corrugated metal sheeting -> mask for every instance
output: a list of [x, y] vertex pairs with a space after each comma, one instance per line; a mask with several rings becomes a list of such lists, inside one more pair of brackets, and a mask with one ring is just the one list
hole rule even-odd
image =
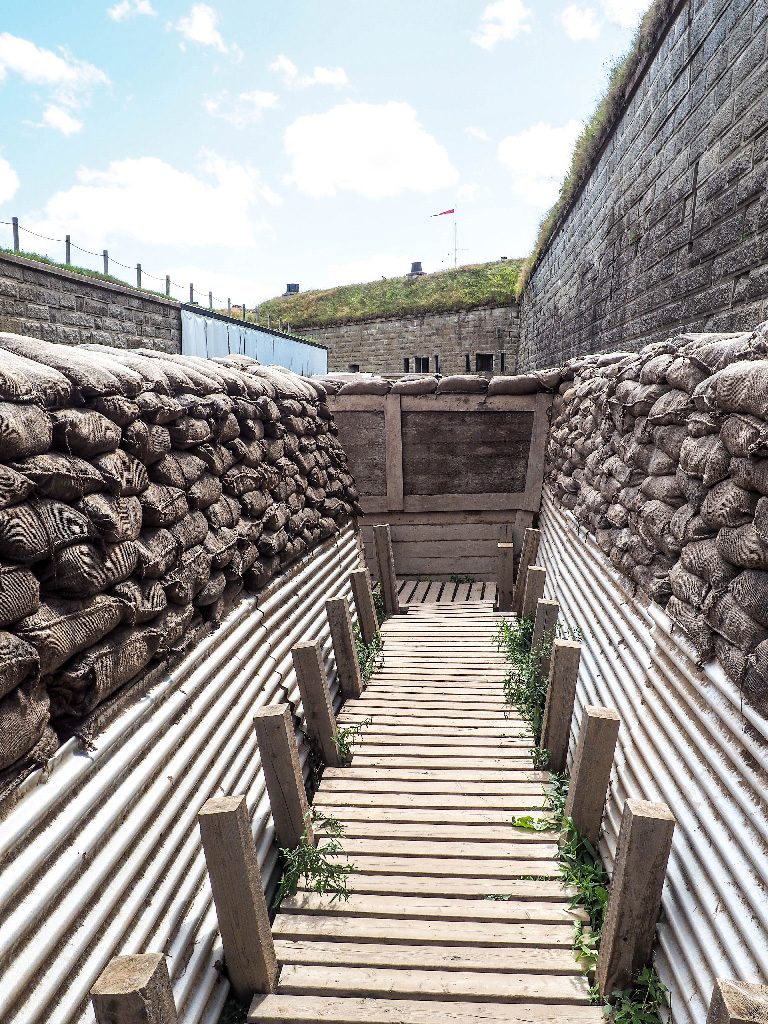
[[[243, 599], [216, 632], [199, 645], [178, 668], [105, 729], [88, 751], [72, 740], [57, 753], [47, 775], [32, 776], [0, 828], [0, 962], [3, 966], [0, 993], [0, 1019], [6, 1024], [67, 1024], [94, 1020], [87, 997], [91, 985], [112, 955], [156, 950], [167, 954], [182, 1024], [215, 1024], [228, 986], [219, 980], [213, 963], [223, 955], [196, 822], [198, 810], [211, 795], [246, 793], [267, 890], [274, 890], [276, 859], [272, 822], [252, 722], [254, 708], [288, 699], [301, 706], [290, 651], [299, 639], [321, 640], [337, 704], [338, 692], [323, 601], [343, 593], [352, 605], [348, 574], [360, 561], [357, 537], [349, 527], [338, 540], [327, 543], [300, 562], [259, 599]], [[302, 740], [301, 749], [305, 766], [308, 752]]]
[[609, 794], [601, 851], [608, 866], [613, 865], [623, 803], [629, 797], [667, 802], [678, 820], [664, 893], [657, 967], [673, 993], [672, 1010], [676, 1024], [703, 1024], [715, 977], [768, 982], [768, 722], [741, 700], [739, 691], [715, 662], [698, 668], [693, 651], [659, 606], [636, 601], [627, 582], [614, 571], [592, 540], [577, 532], [574, 517], [560, 511], [546, 494], [541, 518], [542, 546], [538, 561], [547, 568], [547, 596], [561, 603], [561, 617], [583, 631], [583, 652], [571, 739], [571, 757], [585, 704], [614, 706], [622, 718], [617, 757]]

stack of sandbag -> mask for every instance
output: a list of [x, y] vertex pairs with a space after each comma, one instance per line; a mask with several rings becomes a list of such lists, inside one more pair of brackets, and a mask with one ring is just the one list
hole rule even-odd
[[721, 335], [682, 335], [648, 346], [636, 354], [595, 357], [580, 360], [571, 385], [554, 402], [546, 476], [558, 501], [590, 531], [616, 568], [662, 605], [688, 635], [703, 661], [716, 656], [728, 674], [757, 702], [768, 701], [768, 324], [751, 333]]
[[347, 373], [329, 374], [319, 380], [330, 395], [339, 396], [400, 394], [414, 396], [454, 394], [507, 395], [530, 395], [542, 392], [547, 393], [557, 392], [563, 380], [573, 380], [573, 370], [556, 367], [524, 374], [495, 376], [490, 378], [475, 374], [442, 375], [438, 373], [432, 374], [408, 374], [394, 381], [372, 374], [365, 373], [353, 374]]
[[338, 531], [344, 522], [361, 511], [321, 384], [238, 357], [213, 361], [140, 350], [123, 351], [94, 346], [73, 349], [0, 333], [0, 768], [48, 756], [58, 743], [49, 723], [70, 728], [126, 683], [185, 646], [203, 623], [217, 624], [240, 591], [258, 592], [286, 565]]

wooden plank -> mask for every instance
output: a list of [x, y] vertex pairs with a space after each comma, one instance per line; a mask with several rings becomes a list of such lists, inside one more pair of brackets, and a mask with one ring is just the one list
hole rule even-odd
[[[469, 899], [447, 899], [412, 896], [351, 894], [347, 901], [336, 900], [307, 891], [301, 891], [281, 904], [281, 914], [316, 914], [323, 917], [366, 918], [401, 920], [416, 920], [524, 923], [573, 924], [574, 916], [563, 902], [543, 900], [524, 900], [492, 901], [481, 898]], [[460, 942], [462, 938], [458, 934], [453, 941]], [[402, 940], [406, 944], [409, 940], [406, 935]]]
[[420, 581], [417, 585], [407, 603], [412, 603], [417, 604], [422, 602], [425, 598], [430, 586], [430, 581]]
[[465, 583], [458, 583], [454, 597], [454, 602], [464, 602], [468, 601], [471, 587], [471, 584]]
[[528, 783], [545, 783], [549, 781], [549, 773], [533, 770], [516, 770], [513, 775], [507, 770], [501, 767], [488, 770], [478, 769], [457, 769], [455, 764], [427, 767], [423, 765], [413, 768], [390, 766], [383, 768], [362, 766], [356, 761], [348, 768], [341, 769], [330, 767], [326, 768], [323, 775], [323, 782], [329, 779], [370, 780], [410, 780], [452, 782], [495, 782], [502, 781]]
[[[397, 942], [403, 942], [404, 930], [399, 919], [325, 915], [280, 913], [274, 923], [274, 938], [300, 940], [307, 938]], [[485, 947], [536, 946], [540, 948], [572, 947], [573, 922], [563, 924], [495, 921], [489, 922], [468, 921], [462, 923], [460, 934], [464, 944]], [[418, 921], [410, 920], [407, 929], [407, 936], [412, 944], [436, 945], [456, 943], [458, 930], [455, 921], [427, 920]]]
[[365, 999], [310, 996], [255, 996], [249, 1011], [248, 1020], [252, 1024], [479, 1024], [551, 1024], [556, 1015], [557, 1024], [598, 1024], [604, 1020], [601, 1008], [581, 1005], [558, 1006], [555, 1015], [550, 1005], [480, 1003], [391, 999]]
[[505, 794], [500, 796], [466, 795], [411, 793], [405, 792], [401, 794], [387, 793], [341, 793], [331, 790], [318, 795], [315, 801], [315, 806], [326, 807], [334, 807], [349, 810], [354, 808], [407, 809], [414, 811], [420, 808], [439, 810], [446, 816], [443, 820], [451, 820], [447, 817], [449, 810], [500, 811], [510, 812], [522, 807], [542, 809], [543, 797], [533, 794], [515, 798]]
[[[412, 768], [416, 769], [434, 766], [432, 762], [426, 765], [424, 756], [399, 754], [391, 756], [361, 752], [355, 755], [355, 764], [361, 767], [383, 767], [387, 769], [404, 768]], [[514, 764], [508, 759], [489, 757], [474, 757], [470, 758], [457, 755], [450, 755], [450, 761], [454, 769], [468, 769], [473, 772], [488, 769], [502, 770], [507, 773], [513, 767], [517, 770], [518, 766], [523, 767], [530, 763], [530, 759], [519, 759], [518, 764]]]
[[366, 742], [364, 736], [359, 747], [361, 755], [367, 757], [381, 757], [399, 759], [410, 757], [423, 759], [427, 761], [441, 761], [448, 758], [460, 757], [464, 760], [474, 760], [519, 761], [525, 764], [531, 763], [527, 747], [505, 749], [491, 746], [474, 747], [470, 750], [459, 744], [451, 746], [434, 747], [413, 744], [393, 747]]
[[401, 421], [401, 400], [399, 394], [385, 396], [384, 411], [384, 423], [386, 466], [386, 490], [388, 511], [399, 511], [403, 509], [403, 455]]
[[299, 965], [287, 965], [282, 968], [278, 992], [299, 995], [326, 993], [340, 996], [418, 998], [442, 997], [509, 1002], [543, 1002], [548, 1004], [577, 1003], [587, 1004], [589, 999], [588, 987], [584, 977], [543, 976], [526, 974], [502, 974], [461, 971], [403, 971], [369, 968], [319, 967]]
[[[318, 807], [345, 824], [345, 842], [349, 839], [387, 840], [391, 843], [398, 843], [402, 840], [420, 840], [427, 831], [431, 841], [437, 844], [452, 844], [465, 840], [470, 843], [505, 843], [514, 841], [523, 844], [536, 842], [538, 834], [515, 828], [508, 820], [505, 824], [498, 815], [494, 824], [484, 824], [468, 820], [475, 812], [471, 809], [453, 813], [453, 823], [449, 819], [452, 813], [441, 808], [435, 815], [426, 830], [424, 821], [413, 821], [398, 822], [391, 817], [383, 816], [378, 821], [358, 821], [349, 812], [339, 813], [333, 805], [321, 804]], [[515, 809], [535, 815], [540, 812], [540, 806], [529, 805]], [[507, 808], [507, 817], [511, 811], [516, 808]]]
[[461, 898], [483, 899], [489, 896], [508, 896], [519, 899], [559, 901], [567, 903], [572, 896], [559, 879], [555, 880], [538, 879], [534, 881], [510, 879], [500, 881], [495, 878], [408, 876], [370, 874], [358, 871], [349, 876], [348, 884], [351, 892], [401, 896], [406, 891], [413, 896], [430, 896], [445, 899]]
[[529, 858], [517, 860], [505, 860], [450, 858], [434, 858], [411, 855], [396, 856], [356, 855], [353, 861], [357, 869], [365, 872], [382, 874], [478, 877], [495, 878], [499, 883], [500, 891], [504, 891], [504, 880], [532, 876], [550, 878], [559, 878], [558, 868], [551, 861]]
[[391, 856], [401, 857], [405, 856], [462, 859], [468, 862], [480, 860], [529, 859], [549, 861], [550, 872], [557, 872], [555, 861], [557, 854], [557, 844], [545, 833], [525, 832], [525, 838], [521, 835], [513, 842], [433, 841], [401, 838], [395, 845], [389, 840], [378, 840], [374, 838], [344, 838], [344, 851], [349, 857], [362, 856], [382, 857]]
[[441, 778], [426, 780], [419, 779], [405, 780], [387, 777], [378, 779], [361, 778], [357, 777], [347, 778], [345, 773], [344, 778], [328, 778], [324, 774], [321, 791], [324, 796], [336, 792], [342, 792], [350, 796], [355, 793], [361, 793], [369, 795], [404, 792], [415, 797], [426, 794], [441, 795], [472, 795], [477, 793], [487, 796], [523, 796], [543, 800], [546, 786], [537, 782], [523, 782], [518, 780], [516, 772], [510, 780], [502, 778], [495, 781], [445, 781]]

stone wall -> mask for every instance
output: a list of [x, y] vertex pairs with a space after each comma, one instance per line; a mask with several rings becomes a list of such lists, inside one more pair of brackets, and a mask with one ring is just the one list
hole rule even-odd
[[[513, 372], [520, 335], [519, 309], [516, 305], [509, 307], [486, 307], [472, 310], [398, 318], [381, 319], [322, 328], [303, 327], [301, 331], [329, 347], [329, 371], [337, 372], [355, 369], [391, 376], [400, 376], [405, 372], [416, 372], [416, 357], [429, 358], [428, 371], [446, 374], [467, 373], [467, 355], [470, 372], [477, 370], [477, 353], [493, 356], [493, 373]], [[407, 369], [404, 362], [407, 358], [410, 362]]]
[[691, 0], [676, 7], [664, 39], [639, 76], [625, 112], [613, 130], [587, 182], [536, 266], [525, 295], [519, 369], [551, 365], [578, 354], [638, 348], [678, 330], [729, 331], [747, 329], [768, 317], [768, 207], [767, 182], [768, 82], [765, 71], [768, 9], [762, 0]]
[[72, 345], [97, 343], [122, 348], [146, 347], [174, 353], [181, 352], [180, 304], [129, 287], [110, 283], [6, 254], [0, 254], [0, 331], [15, 333], [57, 343]]

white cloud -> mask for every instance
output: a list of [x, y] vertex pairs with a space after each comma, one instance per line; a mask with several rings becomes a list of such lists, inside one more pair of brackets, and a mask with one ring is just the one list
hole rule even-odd
[[59, 104], [78, 107], [93, 87], [109, 84], [108, 76], [99, 68], [87, 62], [76, 59], [63, 49], [58, 53], [39, 47], [34, 43], [6, 32], [0, 34], [0, 82], [10, 73], [14, 73], [30, 84], [51, 88]]
[[314, 196], [332, 196], [341, 191], [353, 192], [369, 198], [392, 197], [409, 190], [426, 193], [457, 184], [459, 176], [445, 148], [420, 125], [415, 111], [409, 104], [401, 102], [371, 104], [350, 102], [332, 108], [325, 113], [300, 117], [287, 128], [284, 138], [285, 148], [291, 162], [291, 171], [288, 180], [302, 192]]
[[241, 59], [243, 55], [239, 47], [235, 44], [227, 45], [218, 27], [218, 12], [208, 4], [198, 3], [192, 6], [188, 15], [183, 16], [175, 22], [171, 26], [183, 36], [184, 40], [212, 48], [224, 55], [230, 56], [237, 60]]
[[13, 198], [19, 188], [20, 182], [17, 174], [8, 161], [0, 156], [0, 203], [6, 202]]
[[108, 16], [115, 21], [121, 21], [134, 16], [156, 16], [157, 12], [153, 7], [150, 0], [118, 0], [120, 1], [106, 11]]
[[378, 253], [357, 259], [342, 262], [332, 263], [323, 268], [323, 282], [318, 286], [325, 287], [333, 285], [350, 284], [379, 280], [383, 277], [387, 278], [404, 276], [409, 272], [413, 257], [407, 253], [393, 254]]
[[458, 186], [456, 193], [458, 199], [467, 202], [472, 202], [476, 200], [481, 190], [480, 184], [468, 182]]
[[245, 91], [233, 97], [226, 91], [221, 93], [216, 97], [208, 98], [205, 102], [205, 109], [210, 115], [224, 120], [236, 127], [242, 128], [257, 122], [262, 118], [264, 111], [276, 107], [279, 99], [275, 93], [259, 90]]
[[342, 67], [332, 67], [315, 66], [311, 75], [300, 75], [298, 66], [284, 54], [280, 54], [269, 66], [269, 70], [277, 74], [282, 78], [284, 85], [290, 88], [305, 88], [320, 85], [343, 87], [349, 84], [348, 76]]
[[474, 126], [469, 126], [465, 128], [465, 133], [469, 136], [485, 142], [490, 141], [490, 137], [484, 129]]
[[574, 119], [561, 126], [540, 122], [517, 134], [507, 137], [500, 142], [498, 148], [499, 161], [511, 172], [512, 190], [529, 204], [545, 208], [554, 202], [569, 166], [574, 144], [582, 129], [582, 124]]
[[486, 6], [481, 17], [481, 22], [472, 37], [472, 42], [485, 49], [493, 49], [499, 42], [512, 40], [523, 32], [530, 31], [531, 27], [532, 12], [522, 0], [496, 0]]
[[120, 252], [119, 243], [127, 240], [152, 245], [199, 246], [229, 248], [253, 246], [265, 226], [261, 218], [264, 207], [280, 200], [262, 181], [258, 171], [248, 165], [225, 159], [211, 152], [201, 154], [199, 173], [179, 169], [158, 158], [146, 157], [112, 161], [105, 170], [78, 169], [76, 185], [52, 195], [40, 213], [26, 220], [35, 230], [58, 238], [69, 232], [79, 246], [99, 249], [117, 241], [116, 252]]
[[596, 39], [599, 35], [602, 27], [597, 18], [596, 11], [590, 7], [581, 7], [572, 3], [561, 12], [560, 19], [564, 29], [569, 38], [575, 41], [592, 40]]
[[624, 28], [634, 28], [649, 6], [649, 0], [601, 0], [605, 16], [607, 20]]
[[42, 121], [37, 127], [47, 127], [60, 132], [66, 136], [72, 135], [81, 131], [83, 123], [61, 107], [54, 105], [49, 105], [45, 110], [43, 114]]

